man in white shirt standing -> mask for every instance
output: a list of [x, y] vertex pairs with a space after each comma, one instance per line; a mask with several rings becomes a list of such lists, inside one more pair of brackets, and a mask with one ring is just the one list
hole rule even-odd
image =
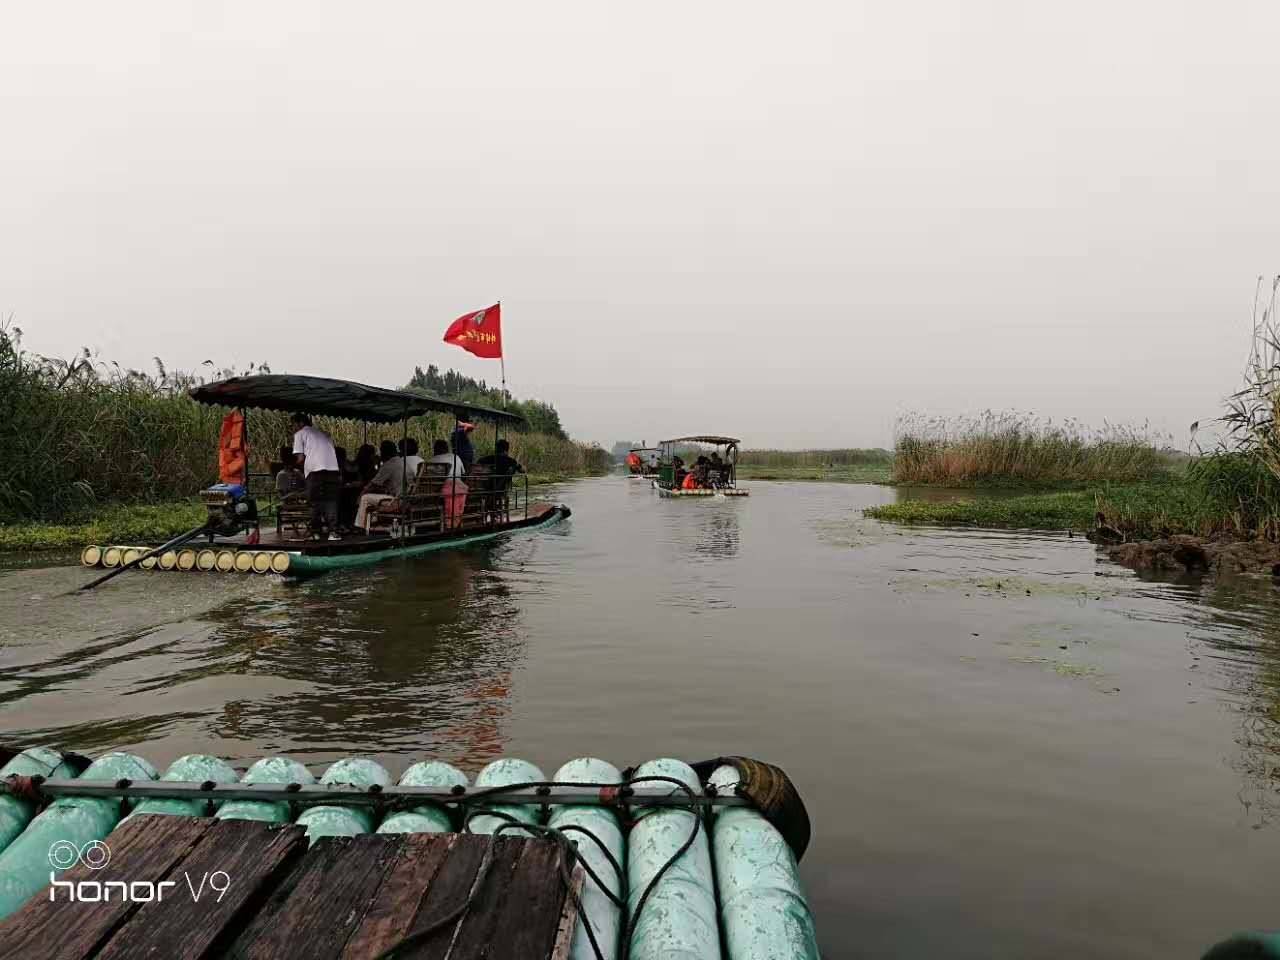
[[336, 452], [332, 439], [328, 434], [311, 425], [310, 417], [303, 413], [295, 413], [290, 419], [296, 430], [293, 439], [293, 452], [302, 466], [307, 494], [311, 509], [312, 539], [340, 540], [337, 530], [340, 476]]

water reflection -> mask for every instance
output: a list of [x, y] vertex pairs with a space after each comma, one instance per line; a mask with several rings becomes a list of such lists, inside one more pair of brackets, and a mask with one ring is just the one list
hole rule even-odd
[[692, 560], [721, 560], [737, 556], [741, 539], [739, 511], [747, 506], [738, 500], [708, 498], [704, 500], [682, 501], [662, 501], [660, 507], [671, 508], [667, 518], [668, 545], [673, 561]]
[[1213, 687], [1225, 709], [1236, 716], [1235, 744], [1239, 752], [1230, 765], [1243, 779], [1239, 800], [1255, 827], [1274, 822], [1280, 813], [1280, 724], [1280, 622], [1275, 615], [1276, 589], [1269, 584], [1241, 578], [1234, 581], [1207, 583], [1197, 594], [1206, 607], [1202, 623], [1188, 634], [1190, 654], [1197, 663], [1212, 663]]
[[488, 549], [442, 554], [434, 564], [409, 563], [317, 581], [302, 586], [296, 594], [220, 611], [215, 618], [216, 658], [237, 657], [242, 675], [300, 680], [300, 689], [279, 698], [228, 700], [215, 727], [219, 737], [268, 743], [287, 730], [287, 745], [315, 754], [363, 749], [380, 753], [422, 752], [472, 768], [503, 755], [504, 726], [511, 713], [512, 670], [524, 657], [526, 643], [519, 610], [505, 581], [491, 569]]
[[[442, 757], [472, 769], [501, 754], [527, 757], [548, 769], [584, 753], [626, 764], [662, 754], [695, 758], [740, 751], [781, 763], [796, 780], [812, 815], [816, 838], [802, 866], [827, 956], [925, 956], [944, 948], [958, 956], [1190, 956], [1227, 931], [1268, 922], [1274, 907], [1280, 714], [1280, 603], [1269, 584], [1144, 581], [1066, 535], [895, 527], [860, 518], [860, 508], [901, 496], [903, 491], [832, 484], [752, 483], [752, 498], [734, 502], [661, 500], [640, 485], [609, 477], [569, 486], [553, 494], [573, 506], [574, 520], [533, 536], [288, 587], [265, 578], [126, 576], [74, 604], [58, 597], [83, 579], [83, 571], [0, 573], [0, 725], [5, 740], [58, 742], [87, 752], [132, 747], [160, 764], [197, 749], [244, 761], [277, 750], [317, 763], [361, 751], [401, 771], [410, 758]], [[1161, 923], [1136, 927], [1132, 918], [1159, 915]]]

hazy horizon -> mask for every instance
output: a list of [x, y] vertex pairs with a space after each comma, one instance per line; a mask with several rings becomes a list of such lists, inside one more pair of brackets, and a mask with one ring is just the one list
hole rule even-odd
[[510, 389], [555, 403], [571, 435], [603, 444], [704, 431], [732, 433], [754, 447], [889, 446], [894, 418], [908, 410], [944, 415], [1011, 409], [1092, 424], [1149, 422], [1185, 447], [1189, 423], [1214, 417], [1241, 381], [1257, 275], [1280, 272], [1280, 186], [1274, 169], [1279, 109], [1275, 4], [1084, 3], [1050, 13], [1012, 2], [931, 3], [917, 5], [660, 3], [626, 10], [579, 2], [548, 7], [297, 4], [260, 7], [156, 3], [9, 9], [0, 90], [5, 188], [0, 197], [0, 318], [12, 315], [31, 351], [67, 358], [85, 344], [128, 367], [270, 364], [272, 368], [399, 386], [431, 362], [497, 384], [500, 368], [440, 342], [454, 316], [502, 300]]

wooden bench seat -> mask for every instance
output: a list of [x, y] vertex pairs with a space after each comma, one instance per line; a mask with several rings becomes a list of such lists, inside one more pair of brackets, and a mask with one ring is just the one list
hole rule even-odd
[[421, 465], [408, 490], [405, 494], [369, 507], [366, 514], [366, 534], [376, 529], [402, 525], [407, 527], [409, 533], [444, 530], [444, 501], [443, 492], [450, 468], [449, 464], [425, 462]]
[[311, 532], [311, 505], [305, 492], [294, 492], [282, 498], [276, 509], [277, 532], [281, 539], [303, 540], [308, 538]]

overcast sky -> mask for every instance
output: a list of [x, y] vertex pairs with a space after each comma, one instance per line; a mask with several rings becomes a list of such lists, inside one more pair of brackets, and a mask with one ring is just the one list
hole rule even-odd
[[704, 431], [735, 433], [752, 446], [883, 445], [903, 411], [949, 414], [1005, 407], [1094, 422], [1149, 420], [1184, 443], [1189, 422], [1214, 414], [1243, 369], [1256, 275], [1280, 270], [1280, 3], [993, 2], [671, 3], [164, 3], [6, 4], [0, 36], [0, 315], [13, 314], [31, 350], [65, 357], [84, 344], [128, 365], [270, 362], [272, 368], [398, 385], [430, 361], [497, 382], [499, 366], [440, 343], [454, 316], [501, 299], [511, 389], [554, 402], [573, 435], [605, 443]]

